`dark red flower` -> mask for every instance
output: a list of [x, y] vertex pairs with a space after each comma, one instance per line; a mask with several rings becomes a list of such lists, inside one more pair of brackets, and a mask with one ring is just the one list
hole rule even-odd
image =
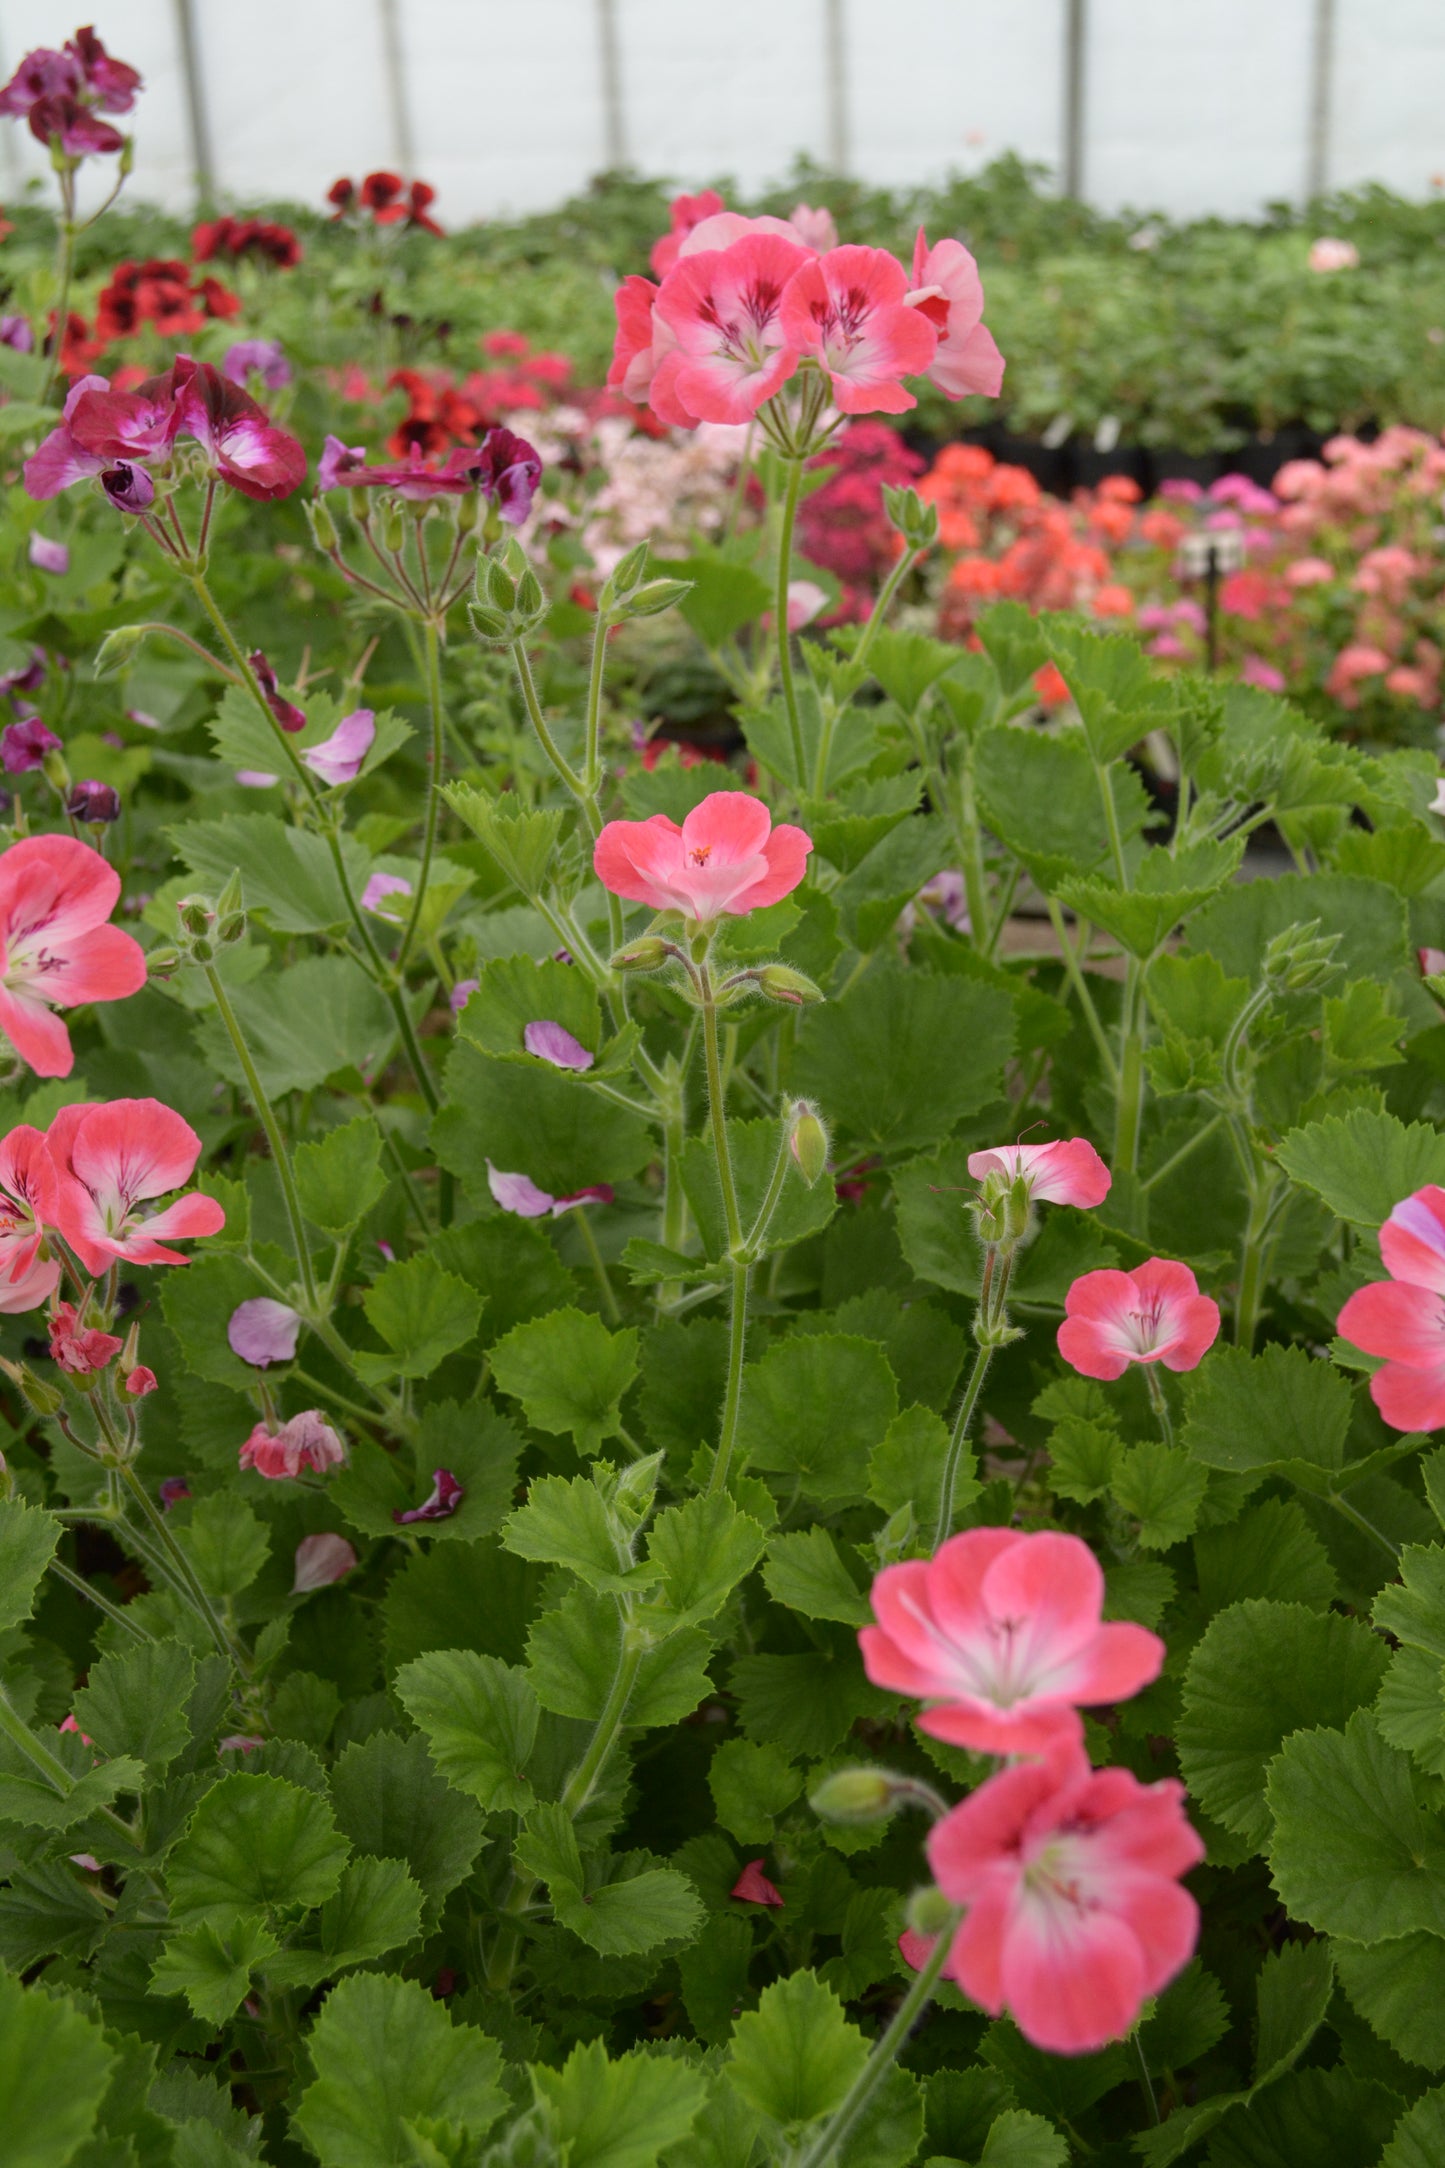
[[243, 305], [239, 297], [213, 276], [208, 275], [201, 280], [197, 291], [206, 317], [213, 320], [225, 320], [240, 314]]
[[86, 87], [105, 111], [113, 113], [127, 113], [134, 105], [136, 93], [142, 86], [142, 78], [136, 69], [111, 57], [91, 25], [77, 30], [67, 43], [66, 52], [74, 57], [83, 75]]
[[465, 1489], [449, 1470], [439, 1468], [434, 1471], [432, 1491], [422, 1505], [408, 1510], [393, 1509], [392, 1516], [394, 1522], [401, 1525], [442, 1520], [453, 1516], [466, 1496]]
[[405, 208], [396, 200], [402, 196], [405, 184], [401, 176], [383, 169], [368, 174], [363, 178], [359, 193], [360, 207], [371, 211], [379, 223], [393, 223], [406, 216]]
[[76, 783], [73, 787], [66, 802], [66, 813], [71, 818], [89, 824], [112, 823], [120, 817], [121, 803], [115, 788], [93, 780]]
[[125, 137], [75, 96], [59, 95], [40, 99], [29, 108], [28, 123], [31, 132], [43, 145], [58, 137], [61, 149], [67, 157], [76, 158], [91, 154], [103, 155], [118, 152], [124, 147]]
[[327, 192], [327, 200], [336, 207], [336, 217], [342, 217], [350, 206], [356, 194], [355, 184], [346, 176], [335, 181]]
[[222, 217], [196, 226], [192, 234], [193, 255], [196, 262], [208, 262], [220, 257], [235, 260], [247, 255], [264, 257], [281, 268], [292, 268], [300, 261], [303, 253], [300, 241], [292, 229], [278, 223], [264, 220]]
[[247, 659], [269, 708], [281, 728], [290, 734], [305, 728], [306, 717], [304, 711], [281, 695], [275, 670], [263, 650], [257, 649], [250, 654]]
[[418, 227], [441, 238], [444, 234], [444, 229], [428, 215], [429, 206], [436, 200], [436, 189], [424, 181], [416, 180], [411, 183], [406, 212], [406, 221], [409, 226]]

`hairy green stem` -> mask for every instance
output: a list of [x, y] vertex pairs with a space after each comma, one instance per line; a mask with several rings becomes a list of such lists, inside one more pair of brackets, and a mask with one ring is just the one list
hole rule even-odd
[[176, 1577], [184, 1585], [192, 1604], [212, 1635], [219, 1651], [246, 1677], [251, 1671], [251, 1661], [247, 1652], [236, 1642], [219, 1617], [191, 1562], [178, 1542], [130, 1462], [121, 1463], [118, 1472], [127, 1490], [147, 1523], [153, 1537]]
[[783, 501], [776, 576], [774, 619], [781, 687], [789, 728], [797, 789], [803, 789], [806, 777], [806, 760], [794, 676], [788, 615], [788, 593], [791, 567], [793, 536], [802, 475], [802, 461], [794, 456], [786, 461], [787, 477]]
[[717, 1449], [707, 1488], [708, 1496], [725, 1491], [735, 1446], [740, 1410], [751, 1267], [745, 1263], [735, 1260], [731, 1268], [728, 1374]]
[[[1055, 933], [1066, 975], [1078, 998], [1083, 1015], [1100, 1054], [1106, 1077], [1112, 1090], [1117, 1092], [1119, 1083], [1119, 1066], [1081, 967], [1080, 952], [1070, 940], [1060, 907], [1050, 896], [1047, 901], [1049, 917]], [[1087, 947], [1086, 933], [1082, 946]]]
[[126, 1609], [111, 1602], [93, 1584], [71, 1568], [55, 1555], [48, 1562], [48, 1570], [61, 1582], [82, 1597], [131, 1638], [143, 1643], [151, 1642], [155, 1637], [127, 1613]]
[[945, 1459], [932, 1549], [936, 1551], [952, 1532], [958, 1479], [970, 1426], [994, 1353], [992, 1343], [978, 1347], [954, 1423]]
[[[59, 177], [63, 211], [59, 223], [59, 236], [57, 281], [58, 295], [50, 355], [37, 403], [42, 407], [48, 404], [60, 367], [68, 315], [73, 274], [76, 233], [74, 175], [63, 172]], [[44, 336], [43, 323], [40, 335]]]
[[906, 2044], [913, 2027], [930, 2000], [945, 1965], [962, 1912], [954, 1908], [922, 1969], [918, 1972], [888, 2026], [824, 2128], [800, 2156], [795, 2168], [833, 2168], [842, 2144], [855, 2127], [876, 2090]]
[[444, 719], [441, 687], [439, 626], [430, 617], [424, 622], [423, 631], [430, 726], [429, 769], [421, 861], [409, 918], [392, 968], [400, 980], [420, 927], [434, 854], [439, 820], [444, 759]]
[[580, 1207], [573, 1213], [582, 1243], [588, 1254], [598, 1286], [604, 1312], [614, 1327], [620, 1327], [622, 1320], [617, 1298], [585, 1207]]
[[1142, 1366], [1151, 1404], [1160, 1428], [1163, 1441], [1167, 1447], [1172, 1447], [1174, 1442], [1173, 1427], [1165, 1391], [1155, 1366], [1147, 1364]]
[[309, 1310], [314, 1311], [318, 1308], [318, 1292], [298, 1193], [287, 1147], [268, 1097], [262, 1085], [243, 1032], [215, 965], [207, 963], [202, 967], [224, 1025], [240, 1063], [253, 1104], [266, 1135], [281, 1186], [299, 1272]]
[[1143, 1036], [1140, 1020], [1140, 965], [1132, 957], [1127, 965], [1121, 1023], [1121, 1049], [1118, 1076], [1113, 1162], [1113, 1172], [1136, 1170], [1141, 1133], [1146, 1080], [1143, 1059]]
[[[75, 1789], [77, 1781], [59, 1758], [34, 1733], [13, 1707], [4, 1688], [0, 1686], [0, 1730], [52, 1789], [63, 1798], [68, 1798]], [[141, 1841], [136, 1833], [116, 1811], [106, 1804], [92, 1810], [129, 1845], [139, 1850]]]

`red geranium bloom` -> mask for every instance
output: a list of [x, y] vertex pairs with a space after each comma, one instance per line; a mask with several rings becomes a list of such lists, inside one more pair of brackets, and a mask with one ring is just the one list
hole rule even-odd
[[371, 211], [379, 223], [395, 222], [406, 214], [396, 201], [402, 194], [405, 185], [401, 175], [382, 169], [365, 175], [360, 186], [359, 199], [361, 207]]
[[190, 1260], [161, 1241], [215, 1234], [226, 1224], [224, 1210], [215, 1199], [193, 1191], [158, 1212], [146, 1213], [136, 1207], [178, 1189], [190, 1178], [201, 1150], [201, 1140], [181, 1116], [155, 1099], [141, 1098], [65, 1107], [52, 1119], [46, 1140], [58, 1177], [57, 1225], [90, 1273], [99, 1276], [119, 1257], [135, 1264], [184, 1264]]
[[19, 1055], [40, 1076], [67, 1076], [74, 1065], [68, 1032], [53, 1010], [92, 1001], [120, 1000], [146, 984], [145, 954], [131, 935], [107, 923], [120, 894], [120, 876], [96, 851], [73, 837], [47, 836], [22, 839], [0, 854], [0, 1027]]

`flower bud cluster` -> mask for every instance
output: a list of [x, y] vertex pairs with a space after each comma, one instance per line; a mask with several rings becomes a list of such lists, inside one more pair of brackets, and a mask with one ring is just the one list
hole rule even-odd
[[479, 638], [497, 644], [507, 644], [528, 638], [535, 631], [547, 613], [548, 604], [542, 586], [519, 543], [512, 537], [501, 554], [480, 560], [475, 581], [475, 599], [468, 611]]
[[[180, 929], [176, 947], [177, 960], [186, 960], [203, 965], [213, 964], [222, 948], [243, 940], [247, 929], [240, 875], [234, 871], [216, 900], [197, 892], [183, 898], [176, 904]], [[152, 954], [151, 969], [161, 975], [170, 964], [170, 953]]]
[[649, 544], [644, 540], [624, 557], [605, 581], [598, 599], [598, 611], [614, 623], [623, 623], [633, 618], [657, 615], [679, 602], [691, 589], [693, 582], [665, 577], [648, 578]]

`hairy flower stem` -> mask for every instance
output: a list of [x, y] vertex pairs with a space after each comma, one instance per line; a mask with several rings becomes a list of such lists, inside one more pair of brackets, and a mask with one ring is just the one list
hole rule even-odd
[[1145, 1074], [1143, 1062], [1143, 1036], [1140, 1021], [1140, 967], [1136, 959], [1130, 959], [1125, 980], [1112, 1171], [1116, 1175], [1121, 1171], [1134, 1172], [1137, 1168], [1145, 1092]]
[[118, 1469], [120, 1477], [176, 1578], [184, 1587], [193, 1606], [215, 1639], [218, 1649], [243, 1676], [249, 1676], [252, 1668], [249, 1655], [228, 1631], [218, 1615], [190, 1560], [178, 1542], [131, 1463], [125, 1460]]
[[908, 2040], [913, 2027], [930, 2000], [948, 1957], [962, 1911], [956, 1907], [935, 1942], [928, 1959], [914, 1979], [883, 2035], [876, 2041], [869, 2058], [821, 2132], [799, 2157], [795, 2168], [833, 2168], [840, 2149]]
[[783, 500], [778, 552], [774, 615], [781, 687], [789, 728], [797, 789], [802, 791], [806, 778], [806, 760], [794, 676], [788, 615], [788, 600], [794, 528], [803, 468], [802, 460], [793, 456], [785, 461], [787, 476]]
[[130, 1616], [125, 1608], [114, 1604], [89, 1581], [74, 1571], [55, 1555], [48, 1562], [48, 1570], [61, 1582], [92, 1605], [118, 1628], [137, 1641], [148, 1644], [156, 1637]]
[[1047, 907], [1067, 977], [1079, 1000], [1082, 1012], [1100, 1055], [1106, 1077], [1112, 1089], [1117, 1092], [1119, 1081], [1118, 1064], [1081, 967], [1080, 957], [1087, 947], [1087, 929], [1082, 929], [1082, 938], [1078, 950], [1070, 940], [1060, 907], [1054, 899], [1047, 898]]
[[1152, 1407], [1160, 1428], [1163, 1441], [1167, 1447], [1173, 1447], [1174, 1439], [1172, 1421], [1164, 1388], [1155, 1366], [1151, 1364], [1142, 1364], [1142, 1368]]
[[55, 323], [47, 369], [37, 402], [42, 408], [48, 404], [60, 367], [69, 309], [77, 231], [74, 174], [63, 171], [58, 177], [62, 201], [61, 217], [58, 222], [57, 284], [58, 296], [55, 313]]
[[750, 1281], [750, 1266], [736, 1261], [731, 1268], [729, 1347], [728, 1375], [718, 1445], [707, 1489], [708, 1496], [725, 1490], [736, 1440], [740, 1407]]
[[731, 1271], [729, 1356], [728, 1378], [718, 1444], [707, 1494], [720, 1492], [725, 1485], [734, 1448], [740, 1404], [751, 1260], [744, 1239], [727, 1134], [716, 1005], [708, 963], [704, 962], [696, 969], [701, 1002], [711, 1131], [724, 1212]]
[[219, 973], [211, 963], [202, 966], [210, 989], [245, 1076], [248, 1091], [265, 1132], [281, 1186], [292, 1237], [292, 1243], [309, 1313], [318, 1309], [318, 1292], [298, 1193], [285, 1141]]
[[1266, 1277], [1266, 1258], [1271, 1247], [1279, 1178], [1271, 1172], [1261, 1177], [1257, 1174], [1251, 1185], [1249, 1214], [1243, 1239], [1235, 1311], [1235, 1343], [1248, 1351], [1252, 1350], [1262, 1307]]
[[422, 854], [411, 910], [392, 968], [400, 980], [409, 954], [418, 936], [435, 849], [441, 802], [441, 788], [444, 764], [444, 716], [441, 684], [439, 627], [431, 617], [424, 621], [423, 631], [430, 726], [429, 770]]
[[977, 1349], [950, 1438], [944, 1465], [932, 1548], [935, 1552], [952, 1532], [958, 1479], [971, 1421], [994, 1354], [994, 1346], [986, 1343]]

